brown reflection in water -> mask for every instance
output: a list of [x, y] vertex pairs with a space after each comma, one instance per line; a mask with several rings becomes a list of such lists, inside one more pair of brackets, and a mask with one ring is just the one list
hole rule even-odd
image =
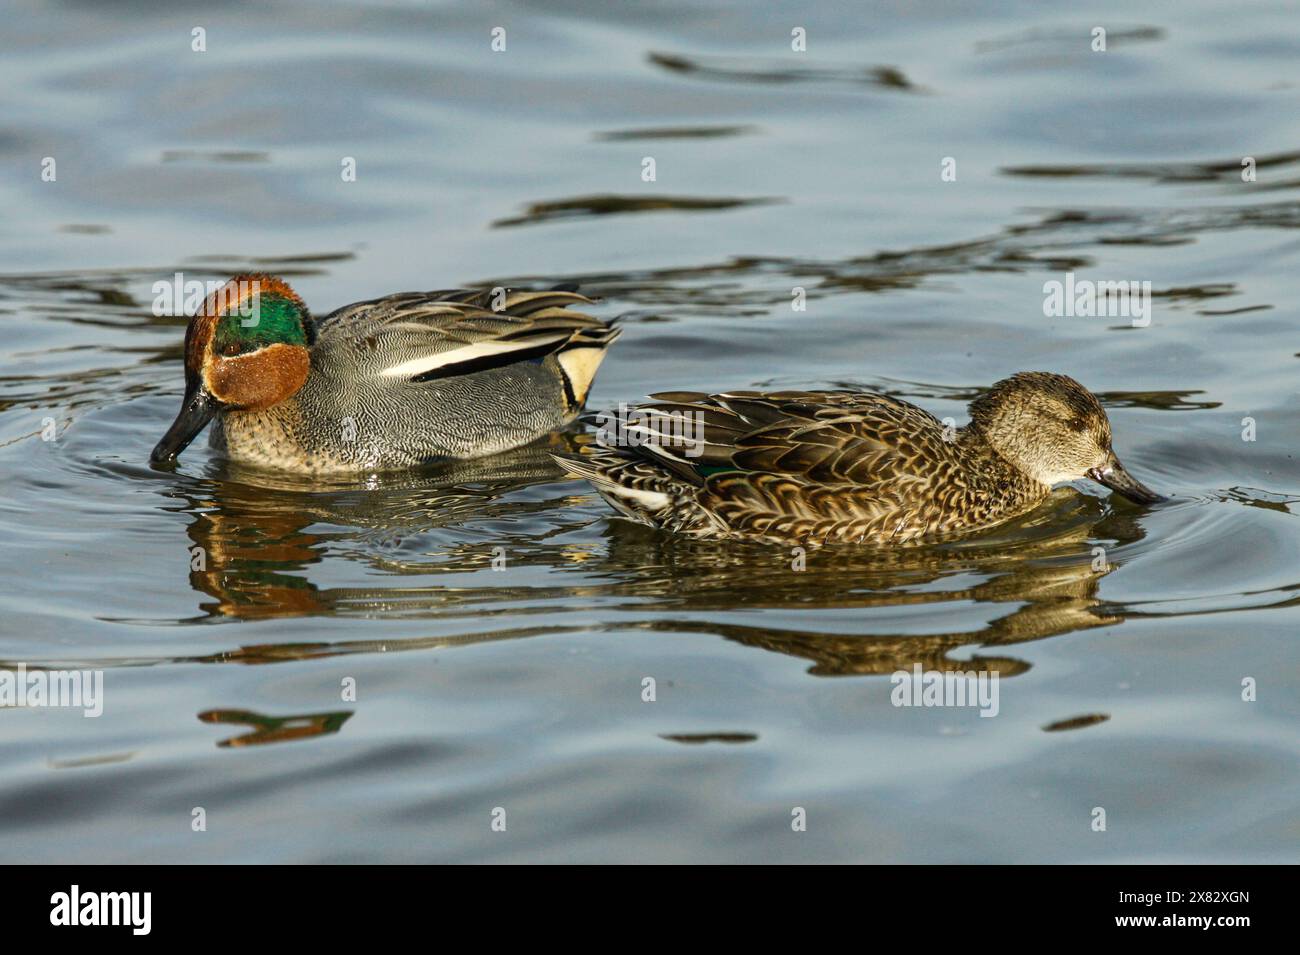
[[[1222, 160], [1133, 163], [1054, 165], [1005, 167], [1000, 170], [1005, 175], [1038, 178], [1061, 178], [1094, 177], [1149, 179], [1163, 184], [1177, 183], [1221, 181], [1240, 185], [1240, 175], [1243, 168], [1241, 156]], [[1256, 169], [1267, 169], [1300, 163], [1300, 150], [1254, 156]], [[1297, 180], [1282, 182], [1252, 184], [1252, 188], [1262, 188], [1268, 185], [1277, 188], [1295, 187]]]
[[670, 139], [696, 139], [721, 138], [751, 134], [759, 131], [759, 127], [745, 123], [744, 125], [729, 125], [707, 126], [703, 125], [685, 126], [647, 127], [607, 131], [594, 134], [596, 141], [611, 142]]
[[1284, 494], [1257, 488], [1250, 488], [1235, 486], [1215, 495], [1215, 499], [1223, 501], [1232, 501], [1246, 506], [1275, 511], [1286, 514], [1294, 513], [1293, 507], [1300, 503], [1300, 495]]
[[757, 734], [741, 732], [718, 732], [714, 733], [694, 733], [660, 734], [660, 738], [674, 742], [691, 745], [710, 743], [739, 744], [753, 742], [759, 740]]
[[[1145, 536], [1130, 514], [1107, 511], [1100, 501], [1063, 488], [1030, 516], [999, 529], [986, 540], [909, 550], [878, 551], [828, 550], [809, 553], [806, 571], [789, 570], [787, 550], [755, 549], [698, 542], [689, 555], [660, 535], [625, 523], [610, 524], [610, 558], [642, 567], [642, 578], [626, 590], [639, 597], [652, 596], [663, 610], [893, 608], [970, 603], [1020, 605], [978, 628], [936, 633], [864, 630], [849, 633], [791, 630], [690, 617], [661, 619], [631, 625], [636, 629], [669, 633], [715, 633], [730, 641], [812, 661], [809, 673], [816, 676], [885, 675], [920, 664], [927, 670], [950, 672], [980, 669], [1010, 677], [1028, 671], [1029, 663], [1011, 656], [979, 654], [956, 660], [949, 655], [961, 647], [995, 648], [1119, 623], [1124, 617], [1097, 597], [1099, 581], [1117, 565], [1111, 562], [1096, 570], [1090, 542], [1098, 537], [1130, 545]], [[969, 586], [935, 587], [965, 574], [981, 578]], [[924, 616], [930, 622], [943, 612]]]
[[707, 197], [656, 195], [649, 196], [601, 194], [531, 203], [520, 216], [496, 220], [492, 225], [499, 228], [541, 223], [559, 219], [607, 215], [652, 212], [711, 212], [758, 205], [772, 204], [781, 200], [771, 198]]
[[319, 561], [320, 537], [302, 531], [310, 521], [292, 513], [268, 513], [266, 508], [234, 495], [217, 508], [198, 513], [187, 531], [195, 547], [204, 549], [203, 569], [190, 571], [191, 587], [217, 598], [217, 604], [201, 604], [199, 608], [211, 615], [226, 615], [249, 619], [302, 615], [319, 612], [322, 608], [317, 588], [304, 578], [288, 573]]
[[[210, 616], [253, 619], [310, 614], [432, 620], [436, 635], [399, 639], [257, 644], [182, 660], [186, 662], [261, 664], [347, 654], [421, 649], [603, 629], [667, 633], [712, 633], [734, 642], [811, 661], [810, 673], [820, 676], [887, 674], [919, 662], [930, 671], [983, 669], [1011, 676], [1027, 671], [1028, 663], [1002, 653], [953, 659], [959, 647], [994, 648], [1117, 623], [1123, 618], [1097, 597], [1099, 581], [1114, 565], [1098, 566], [1091, 547], [1094, 540], [1131, 544], [1144, 536], [1131, 511], [1064, 487], [1029, 515], [976, 538], [936, 545], [886, 550], [850, 547], [818, 548], [806, 554], [806, 570], [794, 570], [786, 548], [683, 540], [600, 514], [606, 546], [583, 552], [553, 539], [590, 524], [590, 512], [572, 507], [566, 483], [546, 500], [518, 500], [508, 492], [559, 478], [545, 451], [557, 441], [571, 447], [576, 438], [564, 434], [547, 443], [442, 472], [395, 477], [388, 484], [340, 489], [294, 490], [295, 477], [265, 476], [206, 482], [204, 496], [180, 491], [194, 515], [189, 538], [207, 552], [207, 567], [190, 575], [195, 589], [215, 599], [201, 606]], [[487, 568], [492, 544], [505, 544], [514, 566], [573, 567], [579, 574], [554, 586], [486, 581], [477, 585], [439, 586], [428, 578]], [[762, 608], [793, 611], [841, 609], [875, 611], [842, 633], [759, 625], [717, 616]], [[383, 573], [371, 587], [321, 589], [305, 574], [328, 550], [334, 558], [369, 562]], [[545, 599], [548, 614], [599, 603], [617, 616], [606, 625], [532, 625], [538, 611], [526, 605]], [[541, 534], [476, 539], [469, 531], [480, 520], [518, 520], [532, 509], [546, 512]], [[938, 633], [920, 631], [949, 611], [965, 625], [975, 605], [1009, 604], [1009, 611], [985, 623]], [[449, 523], [456, 528], [439, 547], [427, 536]], [[417, 535], [419, 544], [403, 549], [407, 534]], [[658, 616], [640, 619], [647, 606]], [[342, 530], [307, 530], [321, 524]]]
[[649, 62], [672, 73], [699, 79], [767, 84], [812, 83], [846, 84], [915, 93], [925, 91], [914, 83], [898, 67], [878, 65], [873, 66], [822, 64], [811, 66], [793, 66], [789, 62], [756, 60], [730, 56], [692, 56], [652, 51], [646, 55]]
[[[300, 573], [322, 560], [327, 547], [351, 543], [370, 560], [393, 572], [462, 571], [491, 562], [491, 547], [477, 546], [471, 560], [446, 569], [429, 565], [426, 555], [409, 568], [399, 554], [405, 538], [473, 518], [482, 519], [519, 510], [503, 500], [505, 493], [562, 476], [548, 452], [573, 448], [571, 434], [555, 434], [529, 446], [494, 457], [405, 473], [328, 484], [320, 478], [252, 471], [225, 463], [217, 465], [219, 478], [206, 482], [201, 493], [182, 485], [174, 491], [194, 518], [188, 529], [191, 556], [201, 553], [201, 561], [192, 560], [190, 581], [194, 589], [216, 599], [199, 605], [208, 616], [259, 619], [335, 613], [366, 607], [445, 608], [449, 598], [440, 588], [339, 588], [323, 590]], [[334, 532], [306, 530], [317, 523], [344, 528]], [[400, 551], [387, 561], [374, 554], [383, 549]]]
[[553, 626], [540, 626], [498, 630], [483, 630], [464, 635], [439, 636], [390, 640], [366, 640], [300, 643], [259, 644], [247, 645], [234, 650], [196, 656], [168, 658], [168, 663], [236, 663], [248, 665], [258, 665], [339, 656], [351, 654], [446, 648], [488, 642], [523, 639], [557, 634], [585, 632], [588, 628]]
[[[1041, 56], [1044, 50], [1058, 50], [1063, 53], [1087, 56], [1091, 48], [1090, 44], [1080, 44], [1080, 35], [1089, 36], [1089, 30], [1035, 27], [1013, 34], [980, 41], [975, 44], [975, 51], [980, 54], [1004, 51], [1008, 49], [1028, 47], [1031, 54]], [[1153, 26], [1138, 26], [1126, 28], [1112, 27], [1107, 29], [1106, 40], [1109, 47], [1134, 42], [1149, 42], [1163, 40], [1166, 34], [1161, 28]]]
[[267, 163], [271, 161], [270, 153], [263, 151], [241, 150], [212, 150], [173, 149], [163, 151], [160, 158], [161, 163], [170, 163], [191, 161], [225, 163]]
[[337, 733], [344, 723], [353, 715], [351, 711], [339, 711], [274, 717], [250, 711], [240, 710], [217, 709], [199, 712], [196, 717], [204, 723], [245, 725], [253, 728], [251, 732], [219, 741], [216, 745], [223, 748], [249, 746], [291, 741]]
[[72, 769], [93, 767], [123, 763], [135, 757], [136, 750], [77, 758], [63, 759], [48, 758], [47, 765], [53, 769]]
[[1202, 316], [1215, 317], [1232, 316], [1262, 311], [1267, 311], [1271, 310], [1275, 307], [1271, 305], [1255, 305], [1229, 309], [1205, 309], [1199, 310], [1195, 313]]
[[1084, 728], [1105, 722], [1110, 719], [1109, 714], [1099, 713], [1092, 713], [1053, 722], [1042, 727], [1044, 731], [1049, 732], [1066, 731]]

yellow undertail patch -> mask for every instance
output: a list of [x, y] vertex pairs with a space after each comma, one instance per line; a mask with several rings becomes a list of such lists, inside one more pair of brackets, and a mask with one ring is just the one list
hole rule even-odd
[[558, 354], [557, 360], [568, 381], [571, 391], [579, 406], [585, 403], [589, 391], [598, 369], [605, 355], [606, 347], [602, 345], [597, 347], [577, 347], [565, 349]]

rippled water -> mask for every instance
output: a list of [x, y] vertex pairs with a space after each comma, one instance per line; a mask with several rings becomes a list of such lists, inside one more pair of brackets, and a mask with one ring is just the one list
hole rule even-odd
[[[881, 861], [1294, 861], [1300, 832], [1297, 635], [1300, 624], [1299, 310], [1293, 298], [1300, 245], [1300, 23], [1291, 4], [1252, 5], [1249, 17], [1202, 0], [1173, 6], [994, 4], [395, 4], [155, 8], [20, 2], [0, 33], [0, 476], [0, 661], [104, 670], [105, 714], [34, 707], [0, 708], [0, 853], [6, 861], [624, 860]], [[827, 548], [796, 573], [782, 548], [686, 543], [611, 518], [587, 486], [560, 478], [540, 447], [454, 469], [325, 485], [228, 466], [197, 442], [175, 472], [150, 470], [146, 456], [178, 407], [183, 319], [153, 317], [151, 285], [176, 272], [208, 280], [251, 268], [285, 274], [316, 311], [407, 288], [579, 281], [626, 330], [596, 380], [597, 409], [659, 390], [845, 386], [882, 389], [959, 420], [978, 389], [1021, 368], [1068, 372], [1102, 395], [1127, 467], [1174, 501], [1145, 511], [1084, 486], [1062, 489], [1028, 517], [966, 541], [902, 551]], [[1000, 712], [891, 706], [890, 674], [918, 663], [931, 670], [991, 670], [1000, 676]], [[1043, 284], [1075, 277], [1152, 282], [1153, 320], [1043, 317]], [[1108, 28], [1107, 51], [1089, 49], [1097, 25]], [[807, 29], [807, 52], [791, 51], [793, 28]], [[42, 158], [56, 159], [57, 181], [41, 181]]]

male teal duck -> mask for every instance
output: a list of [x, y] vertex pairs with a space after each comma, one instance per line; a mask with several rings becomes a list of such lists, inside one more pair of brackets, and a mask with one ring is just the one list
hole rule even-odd
[[620, 330], [567, 307], [592, 301], [572, 291], [443, 291], [397, 294], [349, 305], [315, 321], [299, 296], [280, 277], [241, 274], [211, 295], [189, 322], [185, 340], [185, 391], [180, 414], [151, 453], [153, 463], [173, 461], [214, 417], [211, 445], [233, 460], [278, 469], [311, 473], [389, 471], [442, 460], [475, 458], [521, 446], [572, 421], [581, 410], [600, 362]]
[[830, 542], [885, 544], [941, 538], [994, 525], [1034, 508], [1060, 482], [1088, 477], [1143, 505], [1164, 500], [1128, 474], [1112, 450], [1110, 422], [1098, 399], [1074, 379], [1056, 373], [1022, 372], [999, 382], [969, 405], [970, 422], [963, 428], [949, 427], [915, 405], [886, 395], [845, 391], [704, 394], [693, 392], [663, 392], [619, 421], [600, 415], [597, 445], [580, 455], [554, 455], [571, 474], [587, 479], [622, 516], [689, 537], [819, 545]]

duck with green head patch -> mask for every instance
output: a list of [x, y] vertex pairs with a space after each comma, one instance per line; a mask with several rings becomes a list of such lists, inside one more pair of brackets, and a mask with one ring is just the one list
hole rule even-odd
[[520, 446], [571, 422], [581, 410], [602, 358], [620, 331], [568, 307], [592, 301], [572, 291], [445, 291], [399, 294], [346, 306], [316, 321], [288, 283], [269, 275], [240, 275], [212, 294], [188, 324], [185, 346], [185, 393], [179, 415], [150, 455], [154, 463], [172, 462], [212, 420], [211, 445], [234, 460], [273, 468], [315, 473], [395, 470], [443, 460], [475, 458]]
[[818, 545], [833, 542], [884, 544], [933, 540], [985, 528], [1027, 512], [1043, 500], [1057, 483], [1087, 477], [1142, 505], [1163, 499], [1129, 475], [1112, 449], [1110, 422], [1098, 399], [1075, 380], [1060, 374], [1028, 371], [999, 382], [969, 405], [971, 420], [964, 428], [949, 428], [919, 407], [886, 395], [846, 391], [804, 392], [663, 393], [637, 411], [634, 424], [617, 432], [625, 438], [611, 443], [606, 437], [587, 454], [554, 456], [569, 472], [586, 479], [624, 517], [691, 537]]

